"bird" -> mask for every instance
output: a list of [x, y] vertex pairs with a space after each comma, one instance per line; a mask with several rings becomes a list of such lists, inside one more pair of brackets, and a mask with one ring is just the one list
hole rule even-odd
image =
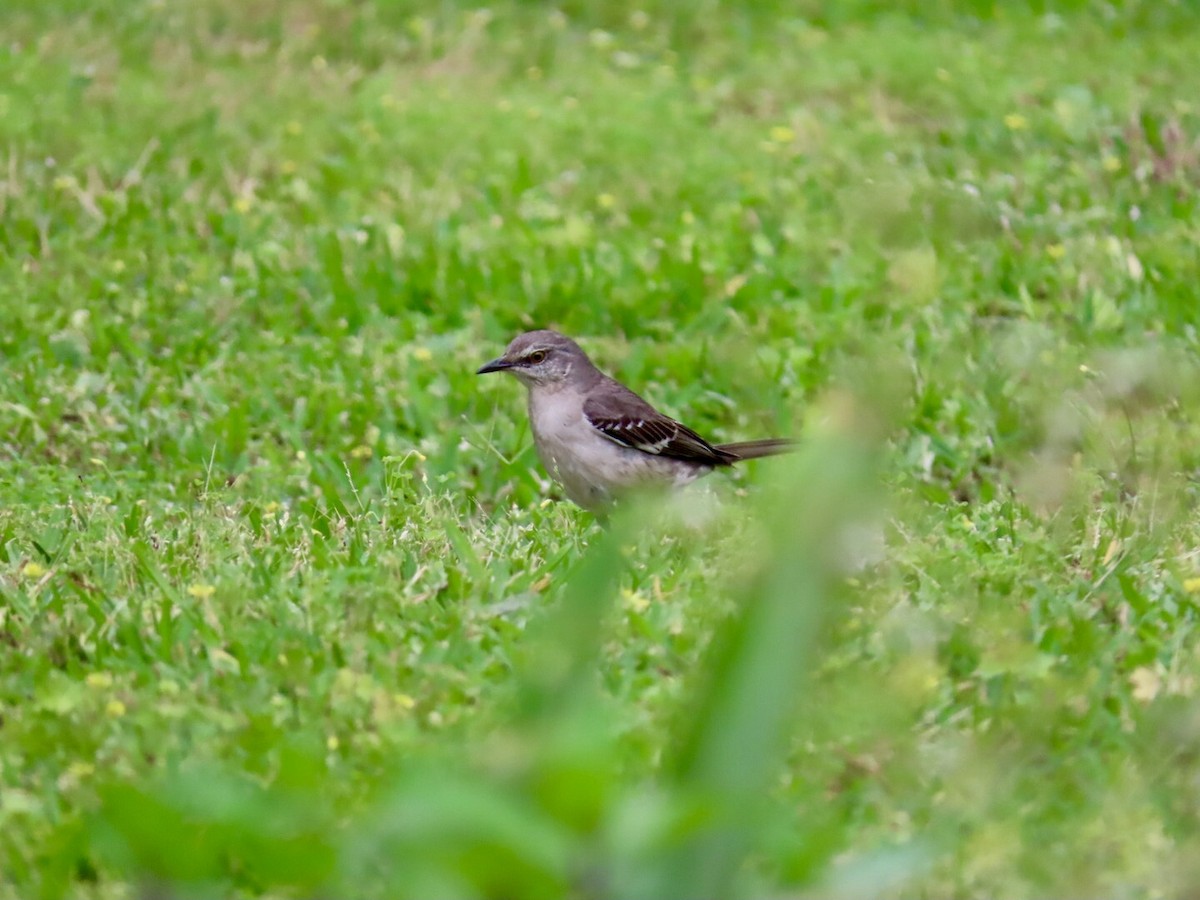
[[654, 407], [635, 392], [599, 370], [574, 340], [551, 329], [527, 331], [513, 339], [502, 355], [478, 368], [477, 375], [507, 371], [528, 388], [528, 412], [537, 453], [548, 472], [575, 504], [602, 517], [623, 497], [638, 489], [652, 487], [682, 487], [713, 471], [742, 461], [784, 453], [796, 446], [792, 439], [774, 438], [716, 445]]

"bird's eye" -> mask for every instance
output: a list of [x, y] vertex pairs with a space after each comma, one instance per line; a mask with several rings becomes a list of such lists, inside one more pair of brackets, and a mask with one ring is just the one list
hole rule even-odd
[[537, 350], [527, 356], [527, 361], [532, 364], [536, 365], [544, 362], [547, 357], [547, 351], [543, 350]]

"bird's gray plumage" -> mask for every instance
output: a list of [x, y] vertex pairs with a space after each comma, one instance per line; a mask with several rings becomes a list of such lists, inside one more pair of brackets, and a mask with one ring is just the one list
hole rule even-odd
[[590, 510], [602, 511], [629, 489], [652, 485], [685, 485], [715, 469], [743, 460], [785, 452], [794, 444], [785, 438], [714, 445], [686, 426], [661, 413], [633, 391], [598, 370], [574, 340], [551, 330], [536, 330], [515, 337], [502, 356], [480, 367], [479, 374], [507, 370], [529, 388], [529, 413], [536, 447], [543, 463], [573, 501]]

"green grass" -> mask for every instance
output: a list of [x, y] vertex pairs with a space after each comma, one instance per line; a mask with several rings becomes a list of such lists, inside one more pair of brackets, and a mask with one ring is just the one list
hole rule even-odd
[[[0, 11], [0, 888], [0, 898], [172, 896], [369, 897], [1188, 896], [1200, 876], [1200, 710], [1197, 295], [1200, 164], [1200, 14], [1191, 3], [833, 3], [503, 2], [488, 7], [328, 0], [14, 0]], [[605, 532], [559, 497], [535, 461], [518, 385], [472, 374], [519, 330], [557, 326], [651, 400], [717, 440], [799, 433], [804, 453], [711, 479], [724, 506], [701, 530], [626, 521]], [[870, 508], [887, 509], [887, 559], [845, 580], [821, 548], [837, 527]]]

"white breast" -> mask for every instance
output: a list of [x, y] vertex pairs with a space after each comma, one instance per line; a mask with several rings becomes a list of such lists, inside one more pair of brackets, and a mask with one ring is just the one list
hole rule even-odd
[[570, 499], [586, 509], [595, 510], [608, 506], [618, 494], [641, 483], [652, 482], [680, 485], [685, 484], [710, 471], [710, 467], [654, 456], [620, 445], [605, 437], [592, 427], [583, 414], [583, 397], [577, 392], [568, 390], [551, 392], [532, 390], [529, 397], [529, 414], [535, 443], [539, 456], [552, 478], [560, 484]]

